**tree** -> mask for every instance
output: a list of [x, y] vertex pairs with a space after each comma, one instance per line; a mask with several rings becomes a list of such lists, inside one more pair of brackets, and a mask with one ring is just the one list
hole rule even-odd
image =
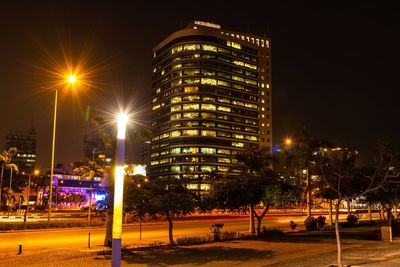
[[383, 184], [391, 178], [399, 175], [392, 171], [394, 160], [393, 154], [385, 147], [381, 146], [379, 150], [375, 168], [366, 168], [359, 165], [357, 161], [358, 152], [345, 149], [333, 149], [325, 150], [316, 156], [315, 167], [315, 171], [318, 172], [320, 180], [320, 189], [323, 195], [336, 199], [335, 224], [335, 231], [337, 243], [338, 259], [338, 266], [343, 266], [339, 227], [339, 210], [341, 201], [346, 198], [353, 198], [360, 197], [381, 188]]
[[91, 161], [87, 159], [85, 159], [82, 166], [78, 167], [73, 170], [74, 173], [81, 176], [81, 178], [87, 178], [90, 182], [89, 194], [88, 205], [88, 222], [90, 225], [91, 217], [92, 202], [93, 188], [93, 180], [96, 174], [97, 175], [103, 177], [103, 175], [105, 171], [105, 166], [100, 165], [94, 160]]
[[17, 153], [17, 149], [14, 147], [10, 147], [8, 151], [3, 151], [0, 155], [1, 170], [0, 183], [0, 207], [1, 209], [3, 199], [4, 189], [4, 172], [5, 168], [9, 168], [10, 170], [12, 169], [16, 174], [19, 171], [17, 165], [11, 163], [12, 159], [13, 156]]
[[[254, 219], [254, 215], [257, 220], [257, 235], [261, 236], [261, 227], [262, 221], [269, 209], [270, 205], [280, 205], [286, 202], [297, 202], [300, 190], [296, 190], [297, 187], [282, 179], [274, 172], [270, 168], [272, 159], [268, 152], [265, 148], [257, 149], [248, 146], [245, 151], [237, 155], [238, 164], [234, 168], [237, 175], [225, 175], [215, 177], [214, 181], [212, 185], [211, 195], [217, 207], [230, 210], [250, 210], [250, 230], [252, 234], [255, 232]], [[261, 203], [263, 204], [263, 211], [259, 215], [254, 208]]]
[[188, 214], [192, 212], [196, 206], [196, 196], [191, 190], [187, 189], [183, 181], [173, 178], [168, 178], [164, 179], [158, 179], [144, 184], [139, 188], [136, 186], [128, 186], [133, 184], [132, 180], [128, 182], [127, 187], [125, 187], [124, 201], [125, 209], [131, 211], [135, 210], [138, 214], [142, 215], [147, 214], [151, 216], [160, 215], [165, 216], [168, 222], [169, 241], [171, 246], [174, 246], [173, 231], [173, 218], [177, 216]]

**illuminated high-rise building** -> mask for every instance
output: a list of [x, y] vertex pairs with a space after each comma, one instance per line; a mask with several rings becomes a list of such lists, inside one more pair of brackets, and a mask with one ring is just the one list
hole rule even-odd
[[171, 34], [153, 49], [152, 104], [152, 136], [150, 154], [150, 176], [154, 178], [173, 177], [187, 179], [189, 188], [202, 191], [209, 189], [210, 172], [224, 173], [230, 171], [230, 167], [235, 163], [235, 155], [247, 146], [264, 147], [271, 150], [272, 135], [271, 84], [271, 53], [270, 42], [268, 38], [223, 29], [220, 25], [207, 22], [196, 21], [186, 28]]
[[32, 173], [35, 168], [36, 162], [36, 146], [37, 136], [36, 132], [33, 128], [30, 130], [8, 130], [6, 135], [6, 139], [5, 150], [9, 150], [11, 147], [15, 147], [17, 149], [17, 153], [12, 157], [12, 162], [17, 165], [21, 173]]

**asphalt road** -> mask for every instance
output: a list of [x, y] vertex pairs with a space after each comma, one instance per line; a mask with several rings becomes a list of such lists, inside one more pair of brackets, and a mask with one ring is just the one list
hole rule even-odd
[[[57, 229], [29, 230], [4, 232], [0, 233], [0, 256], [5, 253], [12, 253], [18, 251], [18, 246], [22, 243], [24, 252], [32, 250], [36, 250], [52, 248], [88, 248], [88, 236], [90, 232], [91, 248], [102, 247], [105, 235], [105, 227], [83, 227], [81, 228]], [[178, 221], [174, 222], [174, 238], [185, 236], [190, 236], [210, 234], [210, 225], [217, 222], [224, 223], [223, 231], [235, 231], [244, 232], [249, 230], [248, 217], [230, 219], [230, 218], [208, 220]], [[151, 223], [142, 224], [142, 241], [139, 240], [139, 224], [128, 225], [123, 227], [122, 239], [123, 245], [142, 244], [158, 241], [168, 242], [168, 224], [165, 222]], [[296, 216], [290, 216], [280, 217], [274, 216], [263, 221], [263, 225], [265, 225], [269, 228], [276, 227], [287, 227], [290, 220], [300, 221], [304, 221], [304, 217]]]
[[[82, 227], [80, 228], [49, 229], [14, 231], [10, 231], [0, 232], [0, 256], [10, 253], [17, 253], [19, 245], [23, 245], [23, 252], [45, 249], [56, 248], [65, 248], [88, 249], [88, 237], [90, 232], [91, 248], [101, 248], [103, 244], [105, 235], [105, 227]], [[185, 236], [190, 236], [210, 234], [210, 226], [214, 223], [224, 223], [223, 231], [247, 232], [249, 228], [249, 221], [248, 217], [241, 217], [239, 218], [207, 219], [184, 221], [175, 221], [173, 230], [174, 238]], [[139, 240], [139, 224], [135, 224], [127, 225], [123, 227], [122, 239], [123, 245], [133, 245], [146, 244], [157, 241], [168, 242], [168, 225], [165, 221], [155, 223], [143, 223], [141, 232], [142, 240]], [[289, 221], [293, 220], [298, 224], [298, 228], [303, 228], [303, 222], [307, 216], [292, 215], [288, 216], [268, 215], [263, 219], [263, 224], [268, 228], [281, 228], [288, 229]], [[345, 215], [341, 215], [343, 221]]]

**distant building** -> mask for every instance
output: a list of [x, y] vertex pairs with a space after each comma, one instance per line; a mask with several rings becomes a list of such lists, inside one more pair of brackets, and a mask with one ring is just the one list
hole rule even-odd
[[209, 189], [209, 176], [211, 172], [226, 173], [235, 161], [235, 155], [247, 146], [264, 147], [271, 151], [272, 134], [271, 79], [271, 51], [269, 38], [224, 29], [219, 25], [207, 22], [196, 21], [186, 28], [173, 33], [153, 48], [152, 105], [152, 137], [150, 152], [150, 177], [155, 178], [169, 177], [182, 178], [192, 181], [187, 188], [201, 191]]
[[97, 135], [92, 136], [84, 135], [84, 149], [83, 154], [84, 158], [87, 158], [91, 160], [102, 161], [107, 166], [111, 165], [112, 155], [112, 151], [111, 147], [106, 146], [105, 142]]
[[5, 150], [7, 150], [11, 147], [15, 147], [17, 149], [17, 153], [13, 156], [12, 161], [14, 163], [18, 166], [20, 172], [32, 173], [35, 168], [36, 162], [36, 149], [37, 135], [34, 129], [28, 131], [20, 130], [8, 130], [6, 137]]

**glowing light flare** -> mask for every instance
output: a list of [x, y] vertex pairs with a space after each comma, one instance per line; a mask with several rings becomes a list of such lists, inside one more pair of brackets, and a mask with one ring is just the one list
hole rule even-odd
[[35, 176], [39, 175], [40, 171], [36, 169], [35, 171], [34, 169], [34, 174]]
[[118, 113], [117, 120], [118, 129], [117, 132], [117, 138], [120, 139], [125, 139], [126, 133], [126, 128], [128, 120], [128, 118], [127, 114], [123, 113], [119, 114]]
[[285, 139], [284, 142], [286, 146], [289, 146], [293, 144], [293, 140], [292, 139], [288, 137], [288, 138]]
[[113, 222], [112, 235], [113, 239], [119, 239], [121, 238], [122, 226], [122, 218], [123, 198], [124, 176], [124, 167], [122, 166], [116, 166], [115, 169], [115, 180], [114, 199], [113, 218]]
[[74, 75], [69, 75], [68, 78], [68, 82], [71, 84], [73, 84], [77, 82], [77, 77]]

